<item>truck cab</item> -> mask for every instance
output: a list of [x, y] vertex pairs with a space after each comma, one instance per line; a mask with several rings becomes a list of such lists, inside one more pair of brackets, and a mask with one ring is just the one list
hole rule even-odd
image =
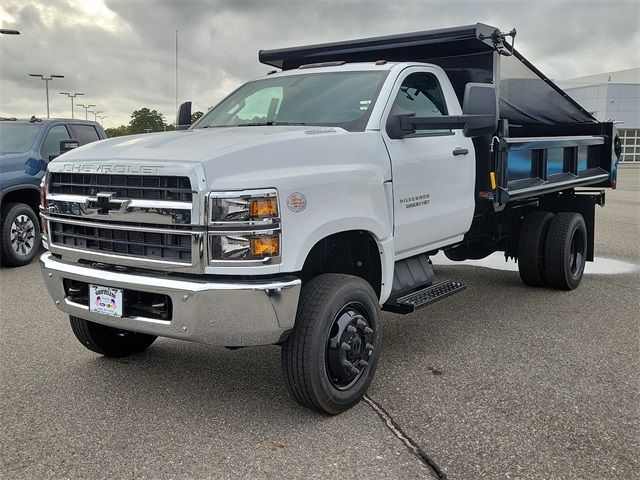
[[40, 248], [40, 226], [39, 221], [40, 185], [49, 162], [61, 154], [60, 148], [61, 142], [76, 140], [80, 146], [107, 137], [99, 123], [80, 120], [52, 119], [42, 120], [34, 117], [29, 120], [0, 118], [0, 207], [1, 211], [0, 236], [0, 257], [2, 266], [20, 266], [30, 263]]
[[[431, 256], [439, 251], [456, 260], [481, 258], [499, 250], [517, 261], [525, 285], [570, 290], [579, 286], [586, 261], [593, 259], [594, 206], [604, 204], [603, 188], [614, 187], [618, 145], [614, 125], [599, 123], [524, 59], [506, 40], [516, 32], [504, 33], [486, 24], [261, 52], [260, 61], [280, 69], [240, 86], [187, 130], [117, 138], [81, 147], [51, 162], [43, 186], [44, 241], [50, 251], [40, 257], [45, 284], [57, 307], [69, 315], [73, 333], [91, 351], [116, 358], [141, 352], [161, 336], [235, 348], [269, 344], [280, 345], [285, 385], [297, 403], [324, 413], [337, 414], [359, 402], [372, 380], [381, 350], [381, 310], [407, 314], [465, 290], [466, 285], [451, 279], [435, 283]], [[190, 117], [189, 104], [182, 105], [176, 124], [184, 124]]]

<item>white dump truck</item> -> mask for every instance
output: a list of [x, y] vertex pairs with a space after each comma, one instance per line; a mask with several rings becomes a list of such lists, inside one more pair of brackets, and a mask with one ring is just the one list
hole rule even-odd
[[[580, 284], [586, 261], [594, 260], [594, 206], [604, 204], [604, 188], [615, 188], [620, 143], [613, 124], [599, 122], [512, 48], [516, 30], [506, 33], [486, 24], [259, 52], [260, 61], [277, 69], [241, 86], [186, 130], [109, 139], [75, 149], [50, 162], [42, 187], [42, 228], [47, 252], [40, 257], [45, 283], [56, 306], [70, 316], [72, 331], [89, 350], [116, 358], [141, 352], [160, 336], [231, 347], [275, 344], [281, 346], [282, 371], [289, 393], [301, 405], [334, 415], [358, 403], [372, 381], [381, 349], [381, 310], [406, 314], [463, 290], [466, 285], [454, 280], [435, 283], [431, 257], [441, 250], [452, 260], [480, 259], [497, 251], [518, 262], [521, 279], [528, 286], [572, 290]], [[178, 124], [190, 123], [190, 103], [180, 108]]]

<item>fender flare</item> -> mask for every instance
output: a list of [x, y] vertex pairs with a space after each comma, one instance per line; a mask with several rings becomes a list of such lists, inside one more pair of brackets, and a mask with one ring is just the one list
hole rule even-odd
[[39, 197], [40, 193], [40, 188], [33, 184], [20, 184], [16, 185], [2, 189], [0, 192], [0, 206], [4, 200], [5, 195], [11, 192], [21, 190], [33, 190], [37, 193]]
[[301, 271], [309, 254], [315, 245], [323, 239], [335, 234], [351, 231], [364, 231], [370, 234], [377, 245], [380, 253], [381, 276], [380, 295], [380, 304], [384, 303], [388, 298], [392, 289], [395, 258], [393, 239], [391, 232], [385, 232], [382, 225], [370, 218], [358, 217], [354, 218], [347, 218], [321, 225], [312, 231], [307, 237], [300, 250], [294, 266], [295, 271]]

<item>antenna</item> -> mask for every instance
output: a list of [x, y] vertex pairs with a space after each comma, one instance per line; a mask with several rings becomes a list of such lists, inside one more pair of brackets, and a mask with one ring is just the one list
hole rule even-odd
[[176, 30], [175, 33], [175, 105], [176, 117], [177, 119], [178, 111], [178, 30]]

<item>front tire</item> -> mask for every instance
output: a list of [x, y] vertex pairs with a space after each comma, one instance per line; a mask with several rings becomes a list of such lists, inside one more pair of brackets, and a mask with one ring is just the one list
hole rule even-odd
[[39, 250], [41, 239], [39, 224], [38, 219], [35, 213], [28, 205], [21, 203], [10, 203], [3, 207], [1, 212], [0, 231], [0, 262], [3, 266], [10, 267], [17, 267], [25, 265], [31, 262]]
[[380, 308], [377, 296], [369, 284], [360, 278], [342, 274], [321, 274], [304, 286], [300, 298], [295, 327], [282, 346], [281, 357], [283, 373], [288, 391], [295, 401], [303, 406], [325, 413], [335, 415], [347, 410], [359, 402], [366, 392], [374, 376], [381, 349]]
[[546, 273], [549, 281], [549, 285], [557, 289], [566, 290], [572, 290], [578, 287], [582, 279], [586, 262], [587, 252], [587, 230], [582, 214], [567, 212], [562, 212], [557, 214], [551, 223], [547, 235], [545, 254]]
[[118, 358], [125, 357], [139, 353], [143, 351], [147, 348], [156, 340], [156, 336], [124, 330], [114, 328], [103, 325], [75, 317], [70, 316], [70, 322], [73, 332], [78, 340], [88, 349], [99, 354], [109, 357], [114, 357]]

